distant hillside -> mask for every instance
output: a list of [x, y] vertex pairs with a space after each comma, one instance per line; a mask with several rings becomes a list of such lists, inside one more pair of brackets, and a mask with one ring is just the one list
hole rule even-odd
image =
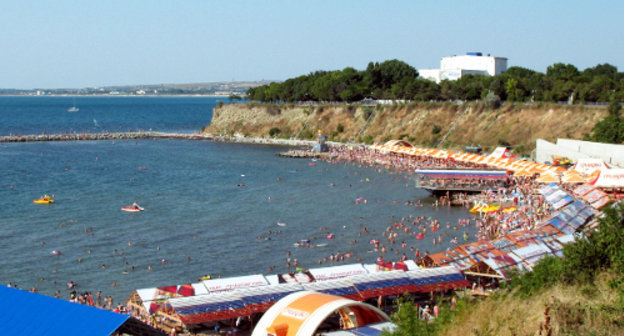
[[0, 89], [0, 95], [72, 95], [76, 94], [83, 95], [221, 95], [226, 96], [233, 94], [243, 96], [251, 88], [268, 84], [270, 81], [245, 81], [243, 82], [214, 82], [179, 84], [159, 84], [131, 85], [79, 88], [65, 88], [51, 89], [41, 88], [29, 90], [11, 89]]
[[518, 153], [528, 153], [534, 148], [537, 137], [552, 141], [559, 137], [581, 139], [590, 132], [594, 125], [606, 115], [606, 108], [599, 106], [544, 104], [505, 104], [499, 109], [484, 108], [480, 103], [469, 103], [460, 105], [448, 103], [413, 103], [407, 104], [367, 106], [355, 105], [326, 105], [310, 106], [290, 104], [228, 104], [215, 108], [211, 123], [203, 132], [213, 134], [236, 134], [259, 137], [275, 136], [288, 138], [313, 139], [320, 129], [333, 140], [372, 143], [401, 138], [420, 145], [437, 146], [444, 140], [440, 147], [457, 148], [467, 145], [481, 145], [487, 150], [500, 145], [512, 145]]

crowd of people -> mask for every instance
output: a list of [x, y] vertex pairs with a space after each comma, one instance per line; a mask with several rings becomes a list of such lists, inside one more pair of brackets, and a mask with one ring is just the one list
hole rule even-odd
[[[380, 239], [370, 239], [371, 244], [383, 255], [392, 252], [401, 260], [411, 257], [420, 258], [423, 253], [412, 248], [403, 252], [404, 240], [421, 239], [427, 234], [434, 236], [430, 238], [434, 246], [448, 242], [448, 249], [471, 240], [491, 240], [520, 229], [530, 230], [550, 214], [548, 205], [543, 196], [537, 192], [539, 185], [533, 177], [516, 177], [511, 175], [499, 181], [450, 179], [441, 178], [426, 181], [444, 187], [454, 187], [459, 189], [463, 187], [480, 188], [483, 192], [476, 194], [456, 193], [452, 194], [446, 193], [434, 200], [433, 206], [444, 206], [459, 205], [469, 208], [475, 204], [499, 204], [501, 211], [478, 212], [459, 220], [457, 224], [446, 223], [444, 232], [435, 232], [441, 228], [438, 220], [433, 218], [403, 218], [387, 228]], [[411, 176], [416, 169], [488, 169], [487, 165], [438, 158], [381, 151], [364, 146], [335, 146], [330, 148], [329, 163], [347, 162], [374, 167], [381, 166]], [[476, 228], [477, 234], [473, 237], [468, 234], [467, 229], [472, 226]], [[417, 201], [408, 201], [408, 205], [421, 206]], [[369, 234], [364, 229], [361, 234]], [[451, 234], [457, 230], [459, 234]], [[402, 244], [396, 244], [400, 239]]]

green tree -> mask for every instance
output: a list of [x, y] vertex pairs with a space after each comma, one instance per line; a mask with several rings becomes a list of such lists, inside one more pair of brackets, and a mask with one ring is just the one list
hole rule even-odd
[[506, 81], [505, 86], [505, 90], [507, 97], [508, 100], [515, 101], [522, 101], [524, 96], [524, 91], [521, 86], [520, 82], [516, 79], [514, 78], [510, 78]]
[[548, 66], [546, 75], [551, 78], [555, 80], [569, 81], [574, 79], [575, 77], [579, 75], [579, 70], [573, 65], [560, 63], [556, 63], [551, 66]]
[[621, 106], [617, 100], [613, 99], [612, 100], [608, 108], [609, 114], [604, 119], [600, 121], [592, 128], [592, 132], [590, 136], [590, 140], [598, 142], [619, 144], [624, 141], [624, 120], [620, 117]]
[[393, 322], [397, 325], [392, 333], [383, 333], [382, 336], [409, 336], [430, 335], [435, 331], [433, 324], [427, 323], [427, 320], [420, 320], [418, 309], [414, 304], [413, 300], [401, 296], [395, 303], [395, 313], [391, 315]]

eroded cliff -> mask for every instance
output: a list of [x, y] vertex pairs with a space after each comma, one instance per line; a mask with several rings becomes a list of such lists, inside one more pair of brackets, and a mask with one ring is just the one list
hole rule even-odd
[[215, 135], [225, 134], [258, 137], [273, 137], [313, 139], [319, 130], [328, 135], [332, 141], [383, 142], [390, 139], [402, 138], [415, 144], [453, 148], [459, 148], [466, 145], [480, 145], [487, 149], [504, 144], [512, 145], [520, 153], [527, 153], [534, 148], [536, 139], [541, 138], [551, 141], [561, 138], [582, 139], [607, 112], [605, 107], [572, 106], [552, 104], [506, 104], [497, 109], [484, 108], [480, 103], [469, 103], [460, 105], [447, 103], [416, 103], [411, 104], [380, 106], [336, 105], [308, 106], [288, 104], [269, 105], [265, 104], [228, 104], [215, 108], [211, 124], [202, 131]]

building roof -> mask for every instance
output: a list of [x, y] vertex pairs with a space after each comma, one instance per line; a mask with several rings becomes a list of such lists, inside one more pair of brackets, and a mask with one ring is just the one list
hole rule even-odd
[[[50, 297], [13, 288], [0, 286], [0, 295], [2, 301], [0, 308], [0, 320], [3, 327], [2, 335], [106, 335], [110, 335], [123, 326], [131, 318], [128, 316], [97, 308]], [[139, 334], [161, 334], [158, 332], [150, 333], [147, 328]], [[135, 324], [140, 322], [133, 319]]]

